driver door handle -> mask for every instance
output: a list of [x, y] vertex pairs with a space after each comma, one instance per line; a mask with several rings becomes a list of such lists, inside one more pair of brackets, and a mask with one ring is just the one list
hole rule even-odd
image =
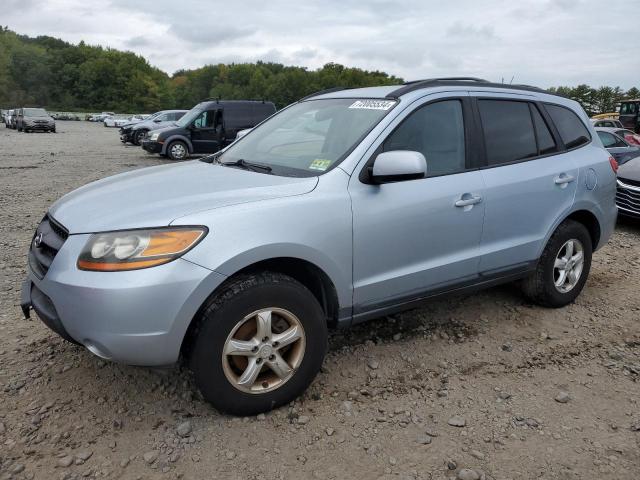
[[481, 202], [482, 201], [482, 197], [480, 196], [476, 196], [465, 194], [460, 199], [455, 202], [455, 206], [461, 208], [477, 204]]

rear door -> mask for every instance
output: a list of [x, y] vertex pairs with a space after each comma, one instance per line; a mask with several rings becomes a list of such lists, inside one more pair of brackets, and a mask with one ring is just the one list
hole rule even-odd
[[481, 275], [506, 275], [529, 269], [537, 259], [549, 230], [563, 213], [569, 210], [574, 200], [579, 169], [571, 154], [563, 153], [564, 148], [543, 106], [522, 95], [500, 94], [499, 98], [494, 95], [476, 93], [477, 114], [482, 127], [482, 137], [484, 141], [485, 164], [482, 174], [485, 185], [486, 212], [481, 246], [482, 256], [479, 269]]

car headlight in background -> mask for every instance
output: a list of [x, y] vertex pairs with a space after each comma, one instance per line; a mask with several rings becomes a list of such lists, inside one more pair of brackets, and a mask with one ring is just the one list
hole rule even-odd
[[159, 137], [159, 133], [153, 133], [152, 135], [151, 133], [150, 140], [153, 141], [157, 141], [158, 137]]
[[167, 263], [180, 257], [196, 245], [207, 233], [206, 227], [170, 227], [164, 228], [146, 229], [93, 234], [84, 247], [77, 261], [78, 268], [82, 270], [99, 271], [121, 271], [147, 268]]

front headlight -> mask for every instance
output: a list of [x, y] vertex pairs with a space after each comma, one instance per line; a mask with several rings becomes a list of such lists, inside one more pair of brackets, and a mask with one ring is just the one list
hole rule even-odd
[[166, 228], [145, 229], [93, 234], [84, 247], [77, 261], [78, 268], [82, 270], [99, 271], [122, 271], [146, 268], [163, 264], [178, 258], [194, 247], [208, 233], [206, 227], [170, 227]]
[[158, 137], [159, 137], [159, 133], [153, 133], [152, 135], [151, 133], [150, 140], [153, 141], [157, 141]]

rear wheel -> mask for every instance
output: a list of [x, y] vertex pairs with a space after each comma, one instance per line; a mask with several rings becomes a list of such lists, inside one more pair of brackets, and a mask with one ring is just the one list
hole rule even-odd
[[590, 269], [592, 257], [592, 244], [590, 235], [583, 224], [568, 219], [559, 226], [549, 240], [538, 263], [535, 272], [522, 283], [524, 293], [531, 300], [543, 306], [556, 308], [564, 306], [574, 301], [582, 290], [586, 282]]
[[189, 154], [187, 146], [184, 142], [177, 140], [172, 142], [171, 142], [167, 148], [166, 152], [168, 157], [172, 160], [182, 160], [187, 158]]
[[317, 300], [309, 290], [291, 277], [274, 272], [264, 272], [253, 275], [238, 277], [221, 290], [207, 305], [193, 331], [190, 363], [197, 384], [205, 399], [220, 411], [238, 415], [252, 415], [272, 409], [292, 401], [308, 387], [320, 369], [327, 347], [327, 328], [323, 312]]

